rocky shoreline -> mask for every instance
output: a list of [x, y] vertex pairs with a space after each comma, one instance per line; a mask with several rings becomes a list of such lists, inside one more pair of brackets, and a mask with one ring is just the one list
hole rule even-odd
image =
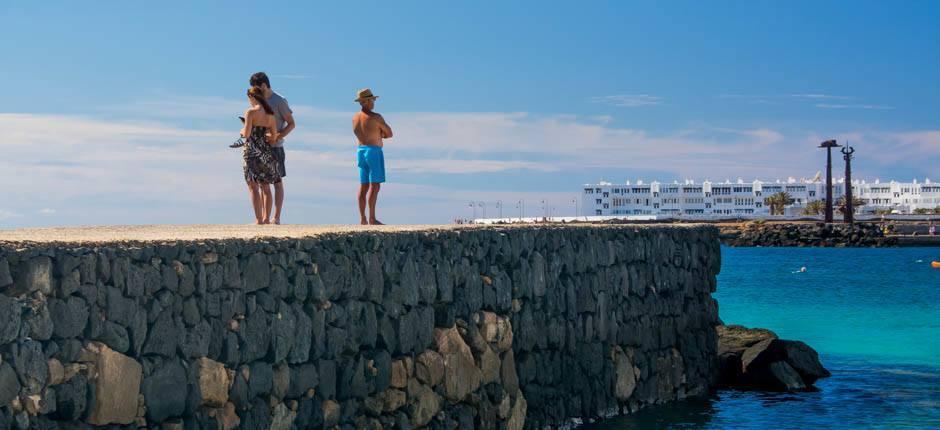
[[803, 342], [779, 339], [775, 333], [766, 329], [756, 328], [752, 329], [737, 325], [725, 326], [721, 325], [716, 327], [718, 338], [719, 372], [717, 388], [728, 388], [767, 391], [807, 391], [814, 390], [813, 384], [819, 379], [829, 377], [831, 373], [823, 367], [815, 350]]
[[897, 238], [885, 236], [877, 224], [861, 223], [851, 225], [843, 224], [808, 223], [772, 223], [750, 222], [733, 225], [724, 225], [720, 227], [720, 239], [723, 244], [736, 247], [772, 246], [783, 247], [883, 247], [898, 246]]

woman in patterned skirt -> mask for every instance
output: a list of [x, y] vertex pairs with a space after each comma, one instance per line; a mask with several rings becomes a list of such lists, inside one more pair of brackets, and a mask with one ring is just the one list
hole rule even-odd
[[278, 140], [276, 122], [273, 110], [265, 99], [263, 90], [258, 87], [251, 87], [247, 93], [248, 99], [251, 107], [244, 112], [244, 126], [241, 132], [241, 136], [247, 139], [243, 149], [243, 169], [255, 215], [255, 224], [269, 224], [273, 201], [269, 185], [279, 183], [281, 179], [277, 171], [277, 162], [271, 146]]

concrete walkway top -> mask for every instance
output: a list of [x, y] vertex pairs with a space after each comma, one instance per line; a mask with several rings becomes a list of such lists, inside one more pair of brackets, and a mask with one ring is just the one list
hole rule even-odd
[[[109, 226], [30, 228], [7, 230], [0, 230], [0, 243], [30, 242], [43, 243], [96, 243], [129, 241], [136, 242], [159, 241], [188, 241], [234, 239], [279, 238], [300, 238], [335, 233], [378, 232], [388, 233], [422, 231], [498, 228], [542, 228], [581, 227], [602, 228], [606, 226], [596, 224], [554, 224], [523, 224], [490, 226], [476, 225], [405, 225], [383, 226], [333, 225], [157, 225], [131, 226]], [[683, 228], [694, 227], [693, 223], [683, 225], [659, 225], [658, 228]], [[657, 228], [656, 225], [638, 225], [629, 225], [638, 228]], [[607, 226], [615, 228], [626, 226], [621, 224]]]
[[133, 241], [187, 241], [233, 239], [279, 238], [300, 238], [332, 233], [362, 232], [366, 231], [387, 232], [422, 231], [474, 227], [468, 226], [425, 225], [393, 226], [321, 225], [140, 225], [138, 226], [97, 226], [75, 227], [32, 228], [0, 230], [0, 242], [110, 242]]

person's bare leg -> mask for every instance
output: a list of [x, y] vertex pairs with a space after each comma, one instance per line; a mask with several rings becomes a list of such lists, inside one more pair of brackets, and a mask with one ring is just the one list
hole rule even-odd
[[381, 183], [371, 183], [369, 195], [369, 212], [370, 210], [369, 223], [371, 225], [385, 225], [376, 219], [376, 209], [377, 197], [381, 187]]
[[367, 225], [368, 221], [365, 212], [366, 209], [367, 195], [369, 188], [369, 184], [365, 183], [360, 185], [358, 196], [358, 202], [360, 217], [360, 224]]
[[269, 184], [264, 183], [260, 185], [261, 189], [262, 198], [263, 206], [263, 215], [262, 224], [270, 224], [270, 217], [273, 205], [273, 200], [272, 195], [271, 188]]
[[248, 182], [249, 196], [251, 201], [255, 216], [255, 224], [261, 224], [263, 219], [262, 206], [261, 196], [260, 191], [258, 188], [259, 185], [255, 182]]
[[282, 181], [274, 184], [274, 203], [275, 209], [273, 220], [273, 224], [280, 224], [281, 213], [283, 204], [284, 197], [284, 193], [283, 178]]

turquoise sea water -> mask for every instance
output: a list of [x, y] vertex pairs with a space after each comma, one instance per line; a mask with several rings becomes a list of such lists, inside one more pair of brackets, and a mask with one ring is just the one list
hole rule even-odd
[[930, 268], [930, 260], [940, 260], [940, 248], [895, 248], [889, 249], [825, 248], [722, 248], [723, 259], [717, 294], [721, 319], [726, 323], [773, 329], [782, 338], [803, 340], [816, 349], [833, 376], [817, 382], [817, 393], [769, 393], [720, 391], [708, 399], [673, 403], [591, 426], [595, 429], [636, 429], [659, 428], [703, 429], [793, 429], [926, 428], [940, 429], [940, 270]]

